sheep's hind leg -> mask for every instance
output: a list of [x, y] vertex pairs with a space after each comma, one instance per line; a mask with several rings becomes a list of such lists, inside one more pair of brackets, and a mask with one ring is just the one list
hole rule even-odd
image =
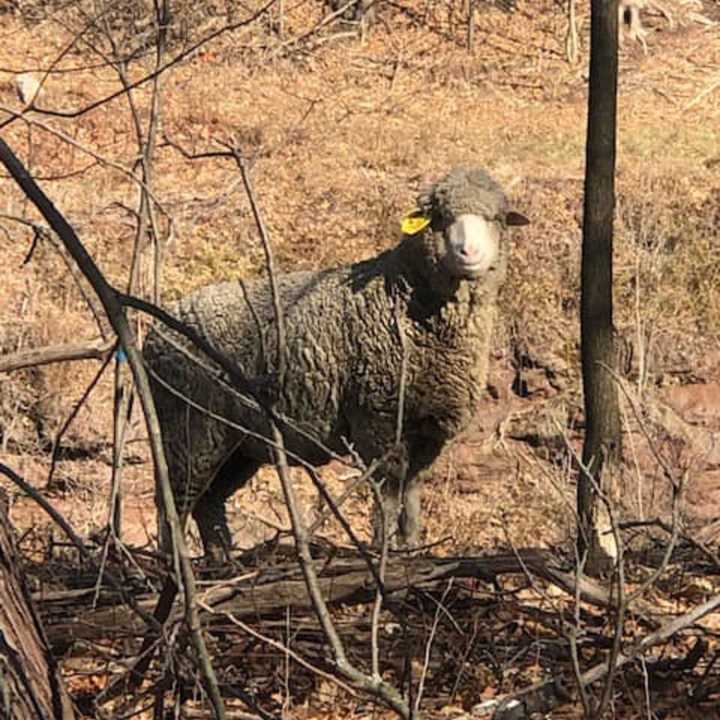
[[228, 498], [248, 482], [257, 471], [262, 463], [234, 454], [225, 461], [215, 476], [209, 488], [197, 501], [192, 511], [192, 515], [198, 527], [206, 557], [214, 564], [219, 564], [230, 557], [232, 538], [227, 522], [225, 505]]
[[225, 507], [225, 501], [209, 492], [198, 499], [192, 511], [192, 515], [198, 527], [206, 558], [213, 564], [222, 564], [225, 559], [229, 557], [232, 541], [226, 518]]

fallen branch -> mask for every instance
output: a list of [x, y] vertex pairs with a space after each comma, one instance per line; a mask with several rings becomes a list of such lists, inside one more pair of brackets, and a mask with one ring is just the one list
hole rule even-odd
[[[572, 598], [575, 594], [575, 575], [552, 567], [554, 559], [548, 550], [527, 549], [493, 556], [456, 558], [408, 557], [402, 555], [389, 558], [385, 572], [384, 589], [386, 595], [404, 591], [411, 587], [415, 589], [452, 578], [478, 579], [488, 583], [495, 583], [498, 576], [507, 574], [522, 575], [529, 572], [550, 582], [567, 591]], [[237, 619], [257, 621], [261, 619], [283, 616], [289, 609], [295, 615], [312, 611], [313, 607], [298, 565], [293, 561], [264, 571], [216, 583], [198, 594], [198, 603], [213, 608], [213, 617], [201, 612], [201, 622], [217, 626], [222, 613], [229, 613]], [[143, 622], [125, 607], [114, 606], [92, 609], [92, 589], [41, 593], [35, 598], [51, 641], [65, 641], [70, 633], [74, 639], [96, 640], [112, 635], [143, 636], [147, 630]], [[327, 605], [335, 607], [361, 604], [374, 601], [377, 588], [374, 576], [364, 558], [354, 557], [319, 558], [314, 560], [321, 593]], [[589, 578], [580, 578], [579, 594], [582, 599], [602, 607], [610, 607], [610, 597], [606, 591]], [[149, 611], [157, 604], [157, 595], [144, 595], [137, 598], [137, 605]], [[177, 600], [170, 613], [170, 622], [179, 620], [183, 613]], [[107, 603], [112, 594], [106, 593]]]
[[102, 360], [114, 346], [116, 341], [99, 339], [83, 343], [69, 343], [30, 349], [7, 354], [0, 356], [0, 373], [59, 362], [93, 359]]
[[[555, 707], [571, 701], [574, 696], [567, 685], [561, 678], [556, 677], [530, 687], [513, 696], [499, 701], [491, 707], [489, 702], [479, 709], [479, 713], [495, 711], [492, 716], [493, 720], [523, 720], [530, 717], [532, 713], [539, 712], [547, 713]], [[626, 652], [619, 652], [616, 657], [614, 663], [606, 662], [600, 663], [581, 675], [579, 679], [583, 686], [588, 686], [604, 678], [610, 673], [637, 659], [649, 649], [668, 640], [678, 632], [691, 626], [710, 613], [720, 607], [720, 593], [689, 612], [662, 626], [656, 631], [645, 637]]]

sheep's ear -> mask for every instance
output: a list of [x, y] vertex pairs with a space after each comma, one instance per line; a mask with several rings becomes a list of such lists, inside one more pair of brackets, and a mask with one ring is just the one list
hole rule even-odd
[[404, 235], [413, 235], [418, 233], [424, 229], [430, 222], [430, 218], [424, 215], [422, 211], [417, 210], [404, 217], [401, 223], [401, 230]]
[[530, 220], [522, 214], [511, 210], [506, 214], [505, 222], [507, 226], [524, 226], [530, 224]]

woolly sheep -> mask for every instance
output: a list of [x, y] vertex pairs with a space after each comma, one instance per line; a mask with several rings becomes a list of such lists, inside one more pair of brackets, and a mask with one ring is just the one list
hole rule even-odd
[[[431, 467], [445, 445], [467, 425], [484, 390], [497, 293], [506, 275], [507, 252], [506, 226], [527, 224], [527, 218], [509, 209], [505, 192], [483, 169], [458, 166], [418, 198], [418, 210], [404, 221], [400, 244], [376, 257], [344, 267], [279, 275], [277, 280], [286, 326], [285, 374], [275, 411], [293, 425], [284, 435], [291, 464], [296, 457], [317, 466], [329, 462], [328, 450], [345, 455], [351, 447], [367, 464], [383, 458], [376, 475], [384, 480], [382, 508], [392, 544], [417, 545], [420, 529], [419, 477]], [[190, 514], [197, 523], [206, 555], [219, 561], [232, 543], [225, 516], [225, 500], [251, 479], [261, 465], [272, 462], [265, 417], [255, 404], [219, 382], [217, 370], [181, 337], [155, 325], [144, 344], [144, 358], [149, 368], [173, 490], [184, 527]], [[249, 283], [225, 282], [202, 287], [179, 301], [173, 313], [240, 365], [249, 378], [263, 377], [277, 367], [274, 314], [268, 282], [260, 280]], [[400, 443], [395, 442], [402, 381], [404, 408]], [[169, 547], [167, 528], [160, 518], [161, 546]], [[376, 507], [374, 522], [377, 543], [382, 515]]]

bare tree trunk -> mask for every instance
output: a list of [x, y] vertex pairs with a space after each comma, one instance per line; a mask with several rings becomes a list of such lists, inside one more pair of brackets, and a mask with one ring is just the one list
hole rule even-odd
[[612, 292], [613, 220], [615, 200], [614, 186], [616, 137], [618, 0], [591, 0], [591, 36], [590, 71], [581, 280], [581, 324], [582, 364], [586, 427], [582, 458], [583, 466], [578, 482], [578, 549], [580, 559], [586, 558], [586, 572], [595, 575], [612, 563], [616, 549], [613, 535], [608, 526], [606, 508], [597, 500], [619, 455], [621, 435], [617, 386], [610, 371], [615, 365]]
[[18, 567], [18, 558], [11, 534], [6, 504], [0, 496], [0, 717], [9, 720], [74, 720], [75, 716], [70, 700], [65, 691], [54, 661], [48, 649], [44, 634], [31, 603], [22, 573]]

